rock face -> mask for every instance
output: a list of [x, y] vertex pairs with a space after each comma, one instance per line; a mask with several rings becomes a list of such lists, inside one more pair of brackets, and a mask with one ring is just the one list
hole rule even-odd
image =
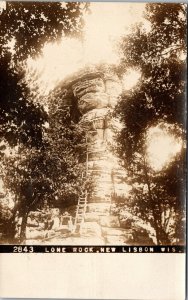
[[[92, 177], [94, 184], [93, 191], [88, 197], [87, 207], [85, 215], [85, 224], [82, 226], [84, 235], [87, 231], [87, 227], [89, 232], [95, 232], [97, 237], [101, 231], [98, 225], [100, 224], [101, 228], [110, 227], [120, 227], [118, 217], [110, 216], [111, 204], [111, 195], [116, 192], [119, 177], [122, 177], [122, 171], [117, 162], [117, 158], [113, 154], [111, 150], [114, 140], [114, 135], [118, 130], [120, 125], [118, 121], [112, 116], [115, 105], [117, 104], [118, 98], [121, 92], [121, 83], [117, 76], [101, 73], [89, 73], [79, 76], [70, 83], [69, 86], [77, 102], [78, 109], [82, 116], [80, 122], [86, 131], [87, 147], [87, 176]], [[105, 236], [109, 236], [107, 230], [105, 232]]]
[[88, 207], [88, 212], [95, 212], [95, 206], [89, 203], [96, 204], [97, 209], [104, 210], [99, 213], [106, 213], [110, 211], [111, 194], [113, 193], [113, 179], [112, 177], [114, 164], [113, 163], [113, 156], [110, 150], [110, 146], [113, 141], [113, 135], [116, 130], [115, 123], [112, 117], [112, 113], [118, 97], [121, 91], [121, 85], [119, 81], [115, 76], [107, 77], [93, 74], [93, 77], [87, 77], [81, 78], [72, 85], [73, 92], [78, 102], [78, 108], [82, 114], [81, 122], [86, 129], [87, 142], [88, 148], [88, 176], [90, 176], [94, 179], [95, 185], [92, 195], [90, 195]]

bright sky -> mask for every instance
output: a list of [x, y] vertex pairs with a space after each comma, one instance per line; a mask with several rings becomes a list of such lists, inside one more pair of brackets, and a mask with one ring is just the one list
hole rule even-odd
[[159, 126], [153, 127], [149, 129], [148, 134], [148, 148], [147, 146], [148, 161], [150, 165], [155, 171], [159, 171], [169, 163], [174, 157], [177, 153], [181, 151], [183, 145], [181, 140], [177, 141], [177, 140], [174, 136], [170, 134], [164, 129], [160, 128], [160, 124]]
[[0, 12], [4, 9], [6, 9], [6, 1], [0, 1]]
[[[144, 3], [118, 3], [106, 2], [100, 3], [94, 2], [90, 4], [91, 14], [85, 16], [84, 40], [80, 41], [76, 39], [64, 38], [63, 37], [61, 43], [49, 43], [44, 46], [42, 57], [36, 60], [30, 59], [28, 61], [28, 66], [31, 73], [39, 75], [38, 83], [42, 93], [47, 94], [56, 84], [67, 76], [82, 68], [87, 65], [102, 63], [117, 64], [119, 59], [115, 47], [116, 43], [121, 36], [130, 32], [130, 27], [137, 22], [144, 20], [142, 16], [145, 5]], [[128, 89], [132, 87], [137, 82], [139, 75], [134, 72], [132, 76], [130, 69], [128, 76], [128, 81], [124, 78], [126, 82], [125, 88]], [[148, 25], [145, 21], [145, 25], [148, 29]]]

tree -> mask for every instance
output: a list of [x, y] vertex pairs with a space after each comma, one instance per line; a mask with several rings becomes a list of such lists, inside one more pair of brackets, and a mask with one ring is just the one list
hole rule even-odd
[[4, 47], [5, 52], [9, 46], [9, 42], [14, 41], [14, 49], [15, 53], [12, 54], [12, 58], [16, 62], [19, 60], [23, 61], [30, 56], [35, 56], [40, 54], [45, 43], [60, 40], [63, 35], [70, 36], [81, 36], [84, 23], [83, 18], [83, 14], [88, 10], [89, 4], [87, 3], [72, 2], [63, 4], [60, 2], [22, 2], [7, 2], [6, 9], [0, 14], [0, 44], [5, 46]]
[[[1, 116], [0, 125], [0, 137], [8, 141], [12, 147], [19, 142], [28, 144], [29, 142], [33, 146], [41, 140], [41, 125], [46, 119], [46, 115], [43, 108], [40, 104], [36, 104], [30, 94], [30, 90], [24, 80], [25, 73], [24, 68], [25, 60], [29, 57], [35, 57], [40, 54], [45, 43], [60, 40], [63, 35], [80, 36], [82, 31], [83, 23], [83, 13], [88, 9], [88, 4], [76, 3], [66, 3], [65, 7], [59, 2], [50, 2], [46, 3], [38, 2], [6, 2], [6, 10], [3, 10], [0, 15], [0, 71], [1, 75], [0, 80], [0, 112]], [[13, 49], [11, 49], [10, 43], [13, 43]]]
[[85, 167], [86, 147], [85, 134], [81, 127], [77, 123], [77, 113], [75, 114], [76, 107], [74, 102], [73, 95], [69, 95], [68, 99], [69, 105], [67, 106], [62, 99], [62, 89], [56, 89], [49, 97], [49, 114], [48, 119], [49, 123], [46, 122], [46, 127], [43, 128], [43, 135], [42, 146], [39, 148], [35, 147], [29, 148], [22, 144], [18, 149], [14, 156], [8, 158], [4, 157], [3, 171], [5, 187], [15, 195], [15, 204], [10, 222], [8, 239], [12, 241], [15, 233], [14, 227], [15, 223], [14, 220], [17, 212], [22, 219], [20, 242], [24, 241], [26, 237], [26, 231], [27, 219], [29, 212], [43, 206], [45, 200], [50, 206], [54, 206], [62, 209], [76, 204], [83, 182], [82, 174]]
[[121, 75], [124, 70], [131, 68], [141, 71], [141, 78], [137, 86], [128, 92], [124, 93], [116, 109], [116, 114], [120, 119], [124, 125], [122, 130], [118, 137], [118, 146], [117, 151], [125, 167], [128, 171], [130, 182], [132, 185], [132, 203], [134, 213], [136, 212], [142, 219], [147, 220], [155, 230], [158, 244], [170, 243], [170, 238], [169, 233], [165, 227], [162, 220], [169, 210], [174, 210], [176, 215], [183, 217], [183, 207], [180, 193], [185, 185], [184, 164], [185, 153], [182, 149], [180, 156], [159, 172], [155, 172], [150, 166], [148, 162], [147, 147], [147, 135], [148, 131], [151, 127], [160, 126], [170, 134], [183, 141], [185, 138], [185, 117], [184, 113], [185, 101], [185, 80], [186, 68], [185, 59], [181, 59], [181, 55], [186, 52], [186, 41], [185, 37], [186, 31], [186, 6], [182, 4], [161, 4], [147, 4], [145, 16], [146, 20], [150, 22], [150, 30], [147, 30], [140, 24], [134, 28], [132, 34], [123, 38], [120, 45], [121, 60], [121, 64], [118, 70]]
[[[25, 240], [25, 232], [29, 211], [39, 206], [41, 202], [45, 199], [49, 200], [58, 196], [70, 198], [74, 195], [76, 200], [76, 190], [79, 180], [76, 183], [78, 167], [70, 149], [71, 145], [70, 141], [66, 145], [62, 145], [60, 159], [58, 152], [59, 148], [54, 148], [58, 143], [56, 136], [53, 130], [52, 134], [44, 128], [44, 124], [48, 121], [48, 116], [41, 103], [36, 103], [32, 97], [30, 90], [25, 81], [24, 64], [26, 59], [30, 56], [35, 57], [41, 53], [41, 50], [45, 43], [60, 39], [63, 35], [81, 36], [83, 24], [83, 14], [89, 4], [77, 3], [67, 3], [63, 6], [60, 2], [39, 3], [31, 2], [7, 2], [7, 8], [0, 14], [0, 52], [1, 56], [0, 63], [1, 76], [0, 81], [0, 93], [1, 131], [0, 129], [1, 140], [9, 143], [10, 147], [19, 146], [17, 151], [13, 157], [6, 158], [2, 145], [2, 164], [5, 187], [15, 195], [15, 205], [9, 220], [9, 227], [8, 238], [11, 242], [15, 231], [15, 218], [17, 211], [22, 218], [21, 233], [21, 241]], [[9, 42], [15, 43], [13, 51], [10, 49]], [[69, 134], [71, 140], [71, 127]], [[69, 138], [67, 134], [67, 142]]]
[[83, 184], [83, 180], [82, 175], [86, 167], [86, 140], [84, 128], [79, 123], [81, 116], [77, 106], [73, 93], [66, 89], [62, 83], [48, 96], [49, 110], [49, 126], [47, 135], [48, 139], [49, 149], [51, 156], [55, 156], [63, 166], [61, 173], [56, 176], [56, 183], [59, 179], [59, 186], [56, 190], [56, 194], [58, 201], [55, 202], [59, 207], [75, 205], [77, 202], [80, 191]]
[[35, 146], [40, 146], [42, 138], [42, 132], [41, 127], [47, 116], [43, 108], [38, 104], [34, 104], [30, 98], [29, 100], [29, 91], [28, 87], [24, 84], [21, 85], [20, 82], [22, 78], [22, 74], [16, 73], [14, 69], [9, 66], [10, 60], [10, 56], [7, 54], [6, 56], [0, 59], [0, 68], [1, 72], [0, 85], [0, 112], [1, 116], [0, 123], [0, 139], [8, 142], [11, 147], [13, 147], [19, 143], [23, 143], [30, 147]]

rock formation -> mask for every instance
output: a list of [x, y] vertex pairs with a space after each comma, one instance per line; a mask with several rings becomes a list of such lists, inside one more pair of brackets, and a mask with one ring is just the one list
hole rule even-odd
[[[104, 228], [116, 227], [116, 228], [120, 227], [118, 218], [110, 215], [112, 194], [117, 190], [120, 177], [125, 176], [125, 173], [118, 164], [117, 159], [114, 155], [112, 149], [114, 141], [114, 135], [119, 129], [120, 124], [117, 120], [113, 118], [113, 111], [121, 91], [121, 83], [117, 76], [113, 74], [106, 74], [102, 72], [86, 72], [81, 74], [77, 74], [73, 79], [67, 82], [65, 91], [69, 94], [71, 92], [76, 100], [78, 109], [81, 114], [80, 125], [86, 130], [87, 148], [87, 171], [87, 177], [92, 178], [94, 185], [92, 193], [88, 195], [87, 206], [85, 213], [84, 222], [82, 225], [82, 233], [94, 232], [92, 234], [100, 235], [101, 229], [107, 235], [109, 235], [109, 229], [104, 230]], [[121, 236], [120, 231], [118, 228], [117, 236]], [[68, 98], [66, 93], [64, 99]]]

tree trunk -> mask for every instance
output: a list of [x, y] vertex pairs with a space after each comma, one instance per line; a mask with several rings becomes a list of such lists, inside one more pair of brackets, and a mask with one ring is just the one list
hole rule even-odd
[[[145, 175], [145, 179], [148, 189], [148, 193], [150, 201], [152, 204], [152, 212], [154, 220], [154, 222], [153, 223], [156, 234], [156, 236], [157, 244], [161, 245], [165, 245], [170, 243], [170, 241], [168, 235], [162, 227], [162, 224], [159, 225], [157, 221], [158, 217], [158, 216], [155, 209], [156, 204], [154, 198], [152, 194], [150, 182], [150, 179], [148, 173], [146, 161], [144, 156], [144, 167], [143, 165]], [[160, 205], [158, 207], [160, 210]]]
[[171, 244], [171, 242], [168, 235], [163, 228], [160, 228], [159, 234], [160, 244], [163, 245], [167, 245]]
[[19, 209], [19, 204], [17, 203], [14, 208], [12, 212], [12, 216], [9, 221], [8, 224], [6, 232], [6, 238], [9, 243], [14, 243], [15, 241], [16, 227], [16, 223], [15, 221], [16, 215]]
[[25, 210], [24, 216], [23, 214], [22, 221], [20, 235], [20, 243], [24, 243], [26, 239], [26, 232], [27, 220], [29, 212], [29, 210], [27, 210], [26, 212]]
[[154, 227], [156, 234], [156, 238], [158, 246], [159, 245], [169, 245], [171, 242], [169, 238], [168, 233], [167, 234], [163, 228], [162, 227], [162, 223], [161, 226], [158, 225], [155, 219], [154, 223]]
[[8, 230], [7, 237], [9, 241], [10, 242], [14, 242], [15, 238], [16, 230], [16, 222], [15, 224], [16, 212], [18, 211], [15, 211], [12, 216], [10, 220], [9, 226]]

